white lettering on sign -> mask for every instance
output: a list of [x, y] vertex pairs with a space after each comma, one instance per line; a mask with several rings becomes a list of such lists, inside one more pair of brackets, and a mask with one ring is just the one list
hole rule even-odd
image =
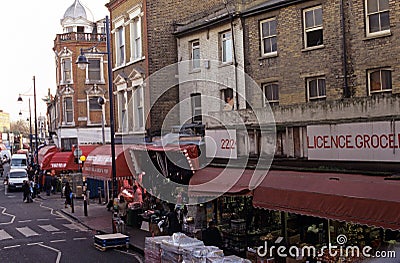
[[52, 168], [65, 168], [66, 167], [66, 163], [52, 163], [50, 164]]
[[236, 130], [206, 130], [205, 133], [206, 153], [206, 157], [211, 158], [228, 158], [237, 159], [237, 148], [236, 141], [237, 139], [236, 134]]
[[389, 122], [353, 123], [349, 124], [323, 125], [307, 126], [307, 140], [308, 158], [316, 160], [343, 160], [366, 161], [389, 161], [400, 162], [400, 122], [397, 123], [388, 121]]

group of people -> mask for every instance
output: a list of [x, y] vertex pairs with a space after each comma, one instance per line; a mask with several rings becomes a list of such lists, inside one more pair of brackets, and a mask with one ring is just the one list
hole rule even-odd
[[1, 156], [0, 163], [0, 173], [1, 177], [3, 177], [5, 169], [4, 170], [4, 166], [7, 164], [10, 164], [11, 161], [5, 153], [2, 158]]

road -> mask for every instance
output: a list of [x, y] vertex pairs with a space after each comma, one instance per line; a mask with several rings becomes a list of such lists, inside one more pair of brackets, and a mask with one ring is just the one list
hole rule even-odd
[[93, 240], [95, 233], [60, 213], [52, 207], [56, 207], [54, 202], [61, 202], [60, 199], [52, 200], [35, 199], [34, 203], [26, 203], [22, 202], [22, 192], [13, 192], [5, 194], [4, 184], [1, 184], [0, 189], [0, 262], [75, 262], [143, 262], [142, 257], [135, 252], [125, 248], [117, 249], [109, 249], [104, 252], [98, 250], [94, 247]]

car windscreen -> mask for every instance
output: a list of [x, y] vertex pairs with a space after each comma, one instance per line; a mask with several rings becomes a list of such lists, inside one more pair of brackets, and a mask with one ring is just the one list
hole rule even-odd
[[10, 172], [9, 177], [10, 178], [23, 178], [27, 177], [27, 173], [22, 171], [20, 172]]
[[12, 159], [11, 162], [11, 166], [26, 166], [27, 164], [26, 159]]

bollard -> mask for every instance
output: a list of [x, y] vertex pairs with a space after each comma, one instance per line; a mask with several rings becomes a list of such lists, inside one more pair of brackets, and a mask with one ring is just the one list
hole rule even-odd
[[87, 197], [85, 193], [84, 198], [84, 216], [88, 216], [88, 208], [87, 207], [88, 203], [87, 202]]
[[72, 194], [71, 201], [71, 212], [74, 213], [74, 194]]
[[97, 203], [102, 204], [102, 199], [101, 201], [102, 195], [101, 187], [98, 187], [99, 202]]
[[86, 195], [87, 205], [90, 205], [90, 190], [86, 190]]

